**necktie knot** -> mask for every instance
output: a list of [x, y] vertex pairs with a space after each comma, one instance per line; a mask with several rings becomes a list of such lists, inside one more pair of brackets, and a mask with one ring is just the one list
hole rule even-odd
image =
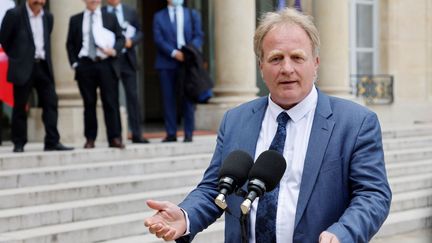
[[276, 120], [277, 120], [279, 126], [287, 127], [286, 126], [286, 125], [289, 119], [290, 119], [289, 115], [285, 112], [281, 112], [278, 116]]

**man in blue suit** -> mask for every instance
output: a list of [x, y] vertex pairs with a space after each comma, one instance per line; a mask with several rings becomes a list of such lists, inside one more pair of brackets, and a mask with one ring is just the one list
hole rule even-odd
[[[260, 205], [271, 192], [266, 192], [263, 197], [253, 203], [248, 219], [249, 231], [248, 242], [339, 243], [368, 242], [381, 226], [389, 212], [391, 194], [385, 169], [380, 127], [376, 114], [365, 108], [350, 101], [328, 96], [316, 89], [314, 84], [319, 63], [319, 36], [316, 28], [309, 18], [293, 9], [288, 8], [278, 13], [266, 13], [255, 33], [254, 44], [263, 78], [270, 92], [270, 96], [257, 99], [226, 112], [220, 126], [215, 153], [203, 179], [179, 206], [168, 202], [148, 201], [148, 206], [159, 211], [155, 215], [145, 220], [145, 224], [151, 233], [166, 240], [177, 239], [178, 242], [188, 242], [222, 215], [223, 211], [212, 202], [218, 193], [218, 173], [225, 158], [234, 150], [243, 150], [256, 158], [273, 144], [272, 139], [280, 133], [279, 115], [288, 114], [289, 119], [283, 125], [286, 136], [282, 153], [286, 161], [287, 169], [279, 184], [278, 189], [275, 217], [262, 216]], [[244, 199], [232, 193], [226, 200], [230, 213], [225, 214], [225, 242], [241, 243], [240, 205]]]
[[[177, 113], [177, 106], [176, 102], [178, 90], [177, 81], [181, 64], [184, 60], [184, 55], [180, 48], [185, 45], [192, 45], [199, 49], [201, 48], [203, 40], [203, 33], [201, 29], [201, 21], [197, 12], [182, 6], [184, 0], [167, 0], [169, 6], [155, 14], [153, 23], [154, 39], [157, 50], [157, 54], [155, 68], [159, 71], [163, 101], [165, 127], [167, 135], [162, 142], [173, 142], [177, 141], [177, 127], [176, 123]], [[184, 142], [191, 142], [194, 128], [194, 105], [192, 101], [186, 97], [183, 97], [182, 105], [184, 120]]]

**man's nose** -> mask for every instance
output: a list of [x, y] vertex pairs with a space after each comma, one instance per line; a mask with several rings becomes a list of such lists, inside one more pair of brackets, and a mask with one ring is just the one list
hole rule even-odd
[[285, 74], [289, 74], [293, 72], [294, 72], [294, 66], [292, 64], [289, 60], [283, 60], [285, 61], [281, 62], [281, 72]]

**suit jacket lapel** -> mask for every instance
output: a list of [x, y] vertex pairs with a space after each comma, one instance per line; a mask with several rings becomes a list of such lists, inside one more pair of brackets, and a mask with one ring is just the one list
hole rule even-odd
[[256, 146], [259, 135], [261, 128], [262, 123], [265, 113], [268, 101], [267, 96], [260, 99], [257, 105], [252, 108], [249, 114], [242, 117], [241, 124], [244, 124], [244, 129], [241, 130], [248, 132], [243, 132], [238, 136], [240, 136], [238, 140], [240, 142], [239, 147], [250, 154], [253, 158], [255, 155]]
[[76, 32], [77, 36], [77, 38], [76, 39], [80, 41], [78, 47], [79, 45], [79, 49], [77, 51], [77, 57], [82, 47], [83, 35], [83, 28], [84, 12], [83, 12], [79, 15], [78, 19]]
[[43, 26], [44, 44], [44, 48], [47, 56], [48, 54], [50, 37], [49, 36], [48, 18], [48, 16], [45, 11], [45, 13], [42, 18], [43, 20]]
[[32, 31], [30, 23], [29, 16], [27, 11], [26, 4], [22, 4], [21, 8], [22, 14], [23, 17], [24, 15], [24, 23], [28, 36], [28, 37], [31, 41], [31, 45], [35, 46], [34, 45], [34, 43]]
[[296, 228], [303, 214], [308, 203], [309, 198], [313, 189], [320, 170], [324, 155], [335, 123], [333, 120], [327, 119], [331, 116], [332, 112], [330, 105], [329, 97], [318, 91], [318, 101], [310, 136], [308, 146], [306, 157], [304, 162], [304, 166], [297, 205], [295, 220], [295, 228]]
[[166, 28], [166, 26], [168, 26], [167, 28], [171, 29], [168, 31], [167, 31], [171, 36], [172, 39], [176, 41], [177, 39], [176, 29], [174, 27], [170, 17], [168, 8], [167, 7], [163, 13], [162, 19], [164, 22], [162, 28]]

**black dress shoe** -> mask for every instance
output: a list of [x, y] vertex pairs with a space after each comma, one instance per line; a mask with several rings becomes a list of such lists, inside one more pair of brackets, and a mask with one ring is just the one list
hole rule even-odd
[[62, 145], [64, 144], [58, 143], [55, 145], [45, 145], [44, 150], [45, 151], [69, 151], [74, 149], [73, 147], [69, 147]]
[[24, 146], [22, 145], [15, 145], [13, 151], [15, 153], [20, 153], [24, 152]]
[[190, 136], [186, 136], [183, 141], [183, 142], [188, 143], [188, 142], [192, 142], [193, 140], [191, 136], [189, 137]]
[[145, 138], [132, 138], [132, 143], [145, 144], [149, 143], [149, 140]]
[[111, 140], [109, 144], [109, 147], [114, 148], [124, 149], [125, 147], [125, 146], [122, 142], [120, 138], [115, 138]]
[[177, 137], [175, 136], [169, 136], [165, 137], [162, 141], [163, 143], [168, 142], [176, 142], [177, 141]]

